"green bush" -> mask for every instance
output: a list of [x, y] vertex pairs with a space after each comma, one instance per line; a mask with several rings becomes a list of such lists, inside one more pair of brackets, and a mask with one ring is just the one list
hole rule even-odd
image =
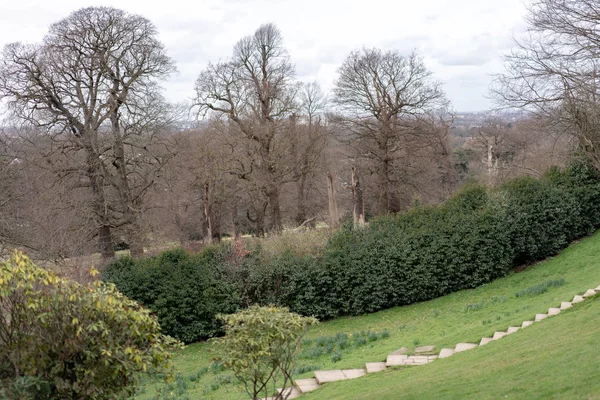
[[44, 269], [36, 267], [28, 258], [17, 252], [9, 261], [0, 264], [0, 399], [104, 399], [127, 398], [135, 392], [140, 374], [151, 369], [158, 373], [172, 375], [168, 363], [171, 350], [180, 347], [176, 341], [162, 334], [155, 318], [137, 303], [126, 298], [111, 285], [97, 281], [85, 286], [69, 280], [59, 278]]
[[493, 190], [470, 184], [440, 206], [417, 207], [406, 213], [376, 218], [366, 228], [355, 231], [348, 227], [342, 228], [331, 237], [328, 244], [318, 257], [297, 256], [288, 252], [268, 264], [254, 267], [249, 273], [249, 303], [275, 303], [304, 315], [313, 315], [323, 319], [346, 315], [356, 315], [430, 299], [463, 289], [475, 287], [510, 273], [516, 266], [554, 255], [570, 241], [596, 230], [600, 225], [600, 187], [597, 174], [576, 164], [563, 172], [555, 170], [542, 179], [520, 178]]
[[554, 255], [571, 241], [593, 232], [600, 227], [600, 174], [586, 164], [575, 164], [563, 171], [553, 169], [541, 179], [519, 178], [495, 189], [469, 184], [441, 205], [416, 207], [405, 213], [374, 218], [365, 229], [353, 230], [351, 223], [345, 224], [322, 244], [326, 236], [308, 234], [297, 240], [286, 237], [271, 241], [267, 247], [254, 244], [250, 250], [234, 248], [209, 248], [199, 256], [189, 256], [181, 251], [168, 252], [155, 259], [135, 262], [125, 259], [113, 265], [105, 276], [115, 282], [122, 291], [155, 311], [166, 332], [187, 342], [218, 334], [220, 327], [213, 317], [219, 312], [231, 312], [238, 306], [245, 307], [255, 304], [274, 304], [300, 314], [326, 319], [346, 315], [357, 315], [430, 299], [463, 289], [473, 288], [508, 274], [517, 266]]
[[238, 309], [240, 301], [236, 286], [225, 277], [224, 264], [217, 248], [211, 247], [196, 255], [191, 255], [180, 249], [165, 252], [156, 257], [135, 261], [130, 258], [125, 257], [108, 266], [103, 275], [103, 279], [113, 283], [126, 295], [140, 302], [155, 313], [164, 332], [187, 343], [215, 336], [222, 332], [221, 324], [215, 319], [217, 314], [234, 312]]
[[[284, 389], [293, 386], [292, 375], [296, 367], [297, 356], [302, 339], [309, 327], [317, 323], [316, 319], [302, 316], [290, 312], [285, 308], [252, 306], [235, 314], [220, 317], [225, 322], [226, 330], [225, 336], [216, 341], [219, 351], [223, 359], [223, 365], [243, 384], [248, 395], [253, 399], [263, 398], [273, 393], [278, 385]], [[284, 400], [283, 393], [278, 393], [274, 399]]]

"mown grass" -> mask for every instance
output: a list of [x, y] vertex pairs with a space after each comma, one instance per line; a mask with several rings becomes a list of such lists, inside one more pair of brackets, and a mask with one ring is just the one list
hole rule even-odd
[[[405, 346], [411, 348], [424, 345], [435, 345], [438, 350], [444, 347], [452, 347], [459, 342], [478, 342], [483, 336], [491, 336], [495, 331], [504, 330], [509, 326], [520, 325], [524, 320], [533, 319], [536, 313], [546, 312], [549, 307], [554, 307], [591, 287], [600, 285], [600, 264], [597, 257], [597, 250], [600, 246], [600, 232], [565, 249], [560, 255], [531, 266], [524, 270], [475, 289], [462, 291], [440, 298], [408, 306], [394, 308], [363, 316], [344, 317], [322, 323], [311, 329], [307, 336], [307, 342], [326, 341], [318, 338], [340, 337], [361, 332], [387, 333], [382, 337], [361, 346], [334, 347], [333, 351], [299, 359], [299, 366], [306, 369], [297, 377], [312, 377], [311, 368], [332, 369], [363, 367], [366, 362], [383, 361], [390, 352]], [[187, 379], [184, 391], [180, 390], [178, 395], [176, 385], [171, 386], [172, 397], [164, 398], [191, 399], [243, 399], [247, 397], [235, 382], [227, 383], [228, 372], [224, 371], [208, 371], [193, 381], [189, 378], [199, 370], [210, 366], [214, 355], [210, 351], [210, 343], [199, 343], [188, 346], [175, 357], [175, 365], [182, 379]], [[156, 398], [156, 383], [146, 382], [142, 393], [135, 398], [143, 400]], [[356, 386], [349, 393], [362, 385], [362, 379], [351, 383]], [[519, 334], [503, 339], [511, 343]], [[534, 333], [540, 328], [531, 327]], [[331, 395], [344, 396], [343, 392]], [[562, 284], [548, 284], [548, 282], [559, 282]]]
[[600, 353], [597, 348], [600, 341], [600, 325], [597, 320], [600, 313], [600, 295], [583, 302], [554, 317], [547, 319], [500, 340], [425, 366], [390, 370], [362, 378], [358, 380], [327, 384], [315, 392], [305, 396], [306, 400], [379, 399], [506, 399], [600, 399]]

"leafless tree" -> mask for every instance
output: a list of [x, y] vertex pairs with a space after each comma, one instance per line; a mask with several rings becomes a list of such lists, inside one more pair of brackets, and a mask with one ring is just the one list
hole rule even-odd
[[562, 132], [569, 134], [577, 140], [580, 150], [587, 154], [595, 167], [600, 169], [600, 106], [599, 101], [600, 32], [597, 27], [600, 22], [600, 3], [593, 0], [536, 0], [530, 5], [526, 20], [529, 26], [527, 34], [524, 38], [517, 40], [511, 53], [505, 59], [506, 71], [497, 78], [492, 90], [499, 102], [505, 106], [523, 108], [544, 117]]
[[153, 24], [145, 18], [112, 8], [102, 7], [92, 7], [79, 10], [51, 26], [48, 33], [40, 44], [30, 45], [16, 43], [5, 46], [0, 67], [0, 97], [6, 100], [13, 115], [34, 126], [47, 128], [46, 134], [56, 142], [55, 150], [72, 153], [69, 159], [72, 163], [62, 169], [62, 175], [77, 174], [82, 176], [81, 183], [90, 189], [99, 245], [103, 258], [108, 259], [114, 257], [112, 229], [119, 227], [127, 229], [134, 256], [142, 251], [140, 238], [135, 236], [139, 229], [140, 205], [144, 193], [153, 182], [152, 175], [163, 166], [168, 149], [151, 140], [167, 122], [164, 102], [160, 95], [157, 82], [174, 71], [174, 65], [157, 38], [157, 31]]
[[[242, 39], [235, 45], [232, 57], [228, 61], [210, 65], [200, 75], [196, 82], [196, 104], [201, 115], [212, 112], [229, 119], [252, 148], [248, 151], [252, 156], [239, 175], [245, 179], [251, 179], [253, 184], [264, 196], [269, 207], [272, 229], [278, 232], [282, 227], [282, 221], [280, 201], [280, 190], [284, 184], [293, 180], [293, 168], [287, 162], [289, 155], [285, 151], [289, 146], [280, 142], [281, 132], [296, 107], [295, 99], [298, 87], [294, 80], [294, 69], [289, 59], [280, 31], [272, 24], [261, 25], [255, 33]], [[262, 216], [258, 214], [257, 219], [262, 220]]]
[[358, 155], [371, 161], [377, 180], [378, 211], [381, 215], [399, 209], [393, 195], [393, 187], [400, 180], [398, 163], [404, 161], [410, 142], [415, 139], [414, 123], [418, 117], [446, 105], [447, 102], [438, 82], [433, 80], [431, 72], [426, 68], [422, 60], [414, 53], [406, 57], [395, 51], [384, 52], [378, 49], [364, 49], [351, 53], [339, 69], [339, 76], [335, 83], [334, 92], [334, 99], [341, 113], [337, 120], [341, 126], [340, 130], [346, 137], [346, 142], [355, 148]]

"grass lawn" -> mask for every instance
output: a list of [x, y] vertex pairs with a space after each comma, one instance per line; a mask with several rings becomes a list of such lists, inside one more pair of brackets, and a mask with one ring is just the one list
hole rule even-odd
[[426, 366], [391, 369], [356, 380], [329, 384], [305, 396], [306, 400], [328, 399], [475, 399], [600, 399], [600, 294], [565, 311], [558, 316], [550, 318], [502, 339], [446, 359], [438, 360]]
[[[600, 261], [597, 256], [600, 245], [600, 232], [567, 248], [559, 255], [532, 266], [524, 270], [475, 289], [458, 292], [438, 299], [361, 316], [340, 318], [325, 322], [311, 329], [307, 337], [312, 343], [305, 345], [299, 363], [300, 367], [325, 369], [360, 368], [367, 362], [384, 361], [387, 354], [403, 346], [411, 348], [424, 345], [436, 345], [437, 349], [452, 347], [459, 342], [477, 342], [484, 336], [489, 336], [512, 325], [520, 325], [524, 320], [533, 319], [536, 313], [545, 313], [549, 307], [555, 307], [590, 288], [600, 285]], [[242, 399], [247, 398], [240, 387], [229, 381], [228, 373], [211, 367], [210, 343], [200, 343], [188, 346], [176, 356], [175, 363], [180, 376], [169, 392], [176, 399]], [[395, 380], [404, 382], [406, 375], [416, 376], [420, 372], [406, 370], [401, 372], [385, 372], [379, 377], [369, 377], [320, 389], [311, 398], [372, 398], [370, 393], [360, 397], [360, 387], [387, 378], [391, 382]], [[355, 335], [363, 330], [377, 333], [377, 340], [355, 343], [341, 349], [339, 340], [333, 338], [340, 334]], [[448, 361], [439, 360], [441, 365], [458, 362], [497, 349], [501, 344], [451, 357]], [[155, 398], [155, 383], [147, 381], [137, 399], [143, 400]], [[521, 346], [516, 339], [530, 336], [525, 330], [495, 343], [516, 343], [517, 349]], [[513, 356], [496, 356], [494, 361], [482, 356], [482, 368], [488, 368], [485, 363], [509, 363]], [[557, 281], [560, 285], [551, 287], [540, 293], [535, 287], [544, 283]], [[513, 375], [502, 369], [496, 373], [508, 375], [497, 377], [509, 386]], [[440, 379], [424, 376], [419, 385], [433, 386]], [[544, 380], [544, 374], [533, 368], [528, 376], [533, 380]], [[568, 317], [577, 319], [577, 313], [566, 313], [552, 319], [559, 322]], [[444, 386], [454, 385], [456, 390], [464, 387], [459, 381], [448, 380]], [[387, 395], [398, 398], [403, 386], [399, 386]], [[592, 353], [587, 348], [587, 357], [596, 357], [596, 367], [600, 350]], [[567, 378], [577, 373], [570, 368], [562, 371]], [[440, 368], [436, 362], [422, 368], [427, 370]], [[312, 377], [312, 371], [298, 374], [299, 378]], [[585, 331], [590, 329], [576, 325], [570, 329]], [[534, 333], [542, 328], [534, 326], [528, 328]], [[545, 344], [552, 346], [556, 341], [547, 339]], [[473, 371], [473, 380], [482, 372]], [[596, 330], [596, 343], [600, 345], [600, 339]], [[522, 296], [515, 296], [520, 291], [527, 292]], [[548, 324], [558, 324], [549, 318]], [[326, 346], [317, 348], [315, 342]], [[556, 392], [557, 398], [565, 398]], [[474, 380], [473, 390], [478, 387]], [[528, 347], [522, 343], [524, 352]], [[351, 389], [342, 389], [351, 384]], [[383, 381], [372, 385], [383, 385]]]

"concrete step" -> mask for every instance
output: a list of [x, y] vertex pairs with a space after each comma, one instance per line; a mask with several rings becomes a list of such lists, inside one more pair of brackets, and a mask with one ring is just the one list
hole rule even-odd
[[536, 322], [540, 321], [548, 317], [548, 315], [546, 314], [536, 314], [535, 319]]
[[440, 350], [439, 357], [440, 359], [449, 357], [454, 354], [454, 349], [444, 348]]
[[364, 369], [350, 369], [346, 370], [342, 370], [343, 373], [346, 377], [346, 379], [354, 379], [359, 378], [365, 375], [366, 373]]
[[416, 347], [414, 351], [415, 355], [430, 355], [434, 354], [435, 350], [435, 345], [430, 345], [426, 346]]
[[409, 351], [410, 350], [406, 347], [403, 347], [389, 354], [392, 355], [404, 355], [408, 353]]
[[458, 343], [455, 348], [455, 353], [456, 353], [472, 349], [472, 348], [477, 347], [477, 344], [471, 343]]
[[584, 301], [584, 298], [581, 296], [577, 295], [573, 298], [572, 302], [573, 304], [578, 303]]
[[301, 391], [294, 387], [284, 389], [278, 388], [277, 391], [280, 394], [282, 394], [283, 398], [286, 398], [286, 395], [288, 400], [298, 398], [302, 393]]
[[509, 327], [507, 331], [507, 334], [511, 334], [516, 332], [521, 328], [517, 327]]
[[596, 291], [594, 289], [590, 289], [586, 291], [582, 296], [584, 298], [586, 298], [592, 296], [596, 294]]
[[492, 340], [498, 340], [502, 338], [508, 334], [505, 332], [495, 332], [492, 338]]
[[341, 370], [326, 370], [324, 371], [315, 371], [314, 374], [316, 380], [319, 385], [330, 382], [333, 382], [342, 380], [346, 380], [347, 378]]
[[533, 321], [525, 321], [523, 322], [521, 327], [524, 328], [529, 326], [533, 324], [535, 322]]
[[557, 315], [561, 312], [561, 309], [559, 308], [549, 308], [548, 312], [548, 316], [552, 316]]
[[494, 340], [491, 338], [485, 337], [483, 338], [482, 338], [479, 344], [481, 346], [486, 344]]
[[313, 391], [319, 388], [319, 383], [313, 378], [309, 378], [311, 379], [301, 379], [295, 380], [295, 383], [298, 389], [303, 393], [305, 393]]
[[366, 363], [365, 368], [367, 373], [373, 373], [381, 371], [387, 369], [386, 362], [376, 362], [374, 363]]
[[406, 359], [409, 357], [406, 355], [399, 355], [389, 354], [386, 360], [386, 366], [388, 367], [400, 365], [405, 365], [406, 363]]
[[572, 303], [570, 302], [561, 302], [561, 304], [560, 309], [563, 310], [567, 309], [571, 307], [572, 307]]

